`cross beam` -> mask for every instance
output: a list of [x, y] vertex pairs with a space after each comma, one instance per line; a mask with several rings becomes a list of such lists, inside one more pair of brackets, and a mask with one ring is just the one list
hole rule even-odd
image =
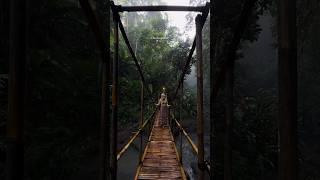
[[116, 10], [119, 12], [125, 12], [123, 11], [129, 12], [146, 11], [189, 11], [200, 12], [204, 12], [207, 8], [207, 6], [170, 6], [166, 5], [152, 6], [126, 6], [116, 5]]

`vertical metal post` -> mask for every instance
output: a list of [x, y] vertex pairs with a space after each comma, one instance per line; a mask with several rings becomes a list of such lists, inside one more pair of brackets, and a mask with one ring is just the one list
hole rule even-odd
[[99, 180], [106, 180], [110, 179], [110, 120], [110, 91], [109, 87], [110, 77], [110, 47], [109, 49], [110, 31], [109, 29], [110, 21], [109, 17], [110, 13], [110, 0], [98, 0], [96, 5], [97, 13], [97, 18], [102, 25], [101, 30], [105, 36], [103, 36], [104, 40], [103, 41], [105, 45], [105, 49], [101, 52], [101, 62], [100, 60], [102, 82], [101, 83], [101, 108], [100, 131], [100, 154], [99, 175]]
[[226, 99], [226, 104], [225, 109], [226, 107], [225, 126], [225, 130], [224, 149], [225, 149], [224, 156], [224, 180], [231, 180], [232, 178], [232, 148], [231, 144], [232, 134], [232, 128], [234, 112], [233, 111], [233, 99], [234, 79], [234, 61], [229, 61], [228, 64], [226, 72], [226, 81], [225, 85]]
[[179, 128], [180, 142], [180, 163], [183, 164], [183, 159], [182, 161], [183, 155], [183, 140], [182, 142], [183, 138], [182, 140], [183, 136], [182, 138], [183, 134], [182, 129]]
[[182, 89], [181, 87], [180, 92], [179, 103], [179, 107], [177, 108], [179, 108], [178, 112], [179, 118], [179, 122], [180, 122], [182, 118], [181, 118], [182, 104], [181, 106], [182, 102]]
[[27, 0], [12, 0], [10, 4], [10, 44], [9, 50], [10, 60], [9, 64], [8, 107], [7, 135], [8, 141], [7, 149], [6, 170], [6, 180], [22, 180], [24, 172], [24, 155], [24, 148], [23, 131], [25, 115], [26, 115], [25, 110], [26, 97], [25, 94], [26, 86], [25, 82], [26, 68], [26, 15]]
[[[141, 100], [140, 98], [141, 103], [140, 116], [140, 128], [142, 128], [144, 121], [144, 84], [141, 80], [141, 98], [140, 96]], [[143, 129], [140, 135], [140, 147], [139, 151], [140, 155], [139, 160], [140, 158], [139, 162], [141, 163], [142, 156], [143, 152], [142, 147], [143, 149]]]
[[148, 129], [149, 133], [148, 131], [148, 136], [150, 136], [153, 124], [155, 118], [157, 114], [155, 113], [154, 117], [152, 117], [152, 120], [150, 120], [149, 124], [148, 122]]
[[225, 6], [225, 0], [210, 0], [210, 12], [215, 12], [210, 14], [210, 168], [210, 179], [224, 179], [224, 155], [225, 151], [224, 150], [225, 124], [224, 119], [218, 117], [214, 117], [215, 113], [215, 98], [218, 96], [219, 84], [215, 84], [220, 81], [219, 80], [221, 73], [216, 73], [215, 70], [216, 61], [218, 61], [213, 58], [217, 58], [220, 53], [221, 39], [219, 34], [221, 29], [221, 22], [223, 21]]
[[278, 66], [279, 78], [279, 130], [280, 149], [279, 160], [280, 161], [279, 168], [279, 180], [294, 180], [298, 179], [298, 175], [297, 143], [297, 60], [296, 15], [296, 0], [280, 0], [278, 4], [278, 33], [279, 48], [278, 53], [279, 62]]
[[[173, 122], [172, 118], [170, 118], [168, 123], [170, 124], [168, 124], [171, 129], [172, 130], [173, 130], [172, 125], [172, 120]], [[175, 114], [175, 109], [172, 109], [174, 116], [175, 117], [176, 117]], [[176, 106], [176, 103], [174, 101], [174, 106]]]
[[215, 167], [214, 164], [214, 132], [214, 99], [213, 95], [214, 87], [213, 88], [214, 82], [214, 64], [215, 48], [213, 39], [214, 35], [214, 13], [211, 12], [215, 12], [214, 9], [214, 0], [210, 0], [210, 46], [210, 166], [211, 164], [210, 173], [210, 180], [213, 180], [214, 175], [213, 177]]
[[110, 95], [109, 83], [110, 77], [110, 64], [107, 62], [102, 62], [102, 85], [101, 90], [102, 88], [101, 97], [101, 119], [100, 123], [101, 125], [100, 130], [101, 130], [100, 134], [101, 138], [100, 143], [100, 157], [101, 155], [100, 164], [100, 170], [99, 177], [100, 175], [100, 180], [104, 180], [109, 179], [110, 175], [110, 122], [110, 111], [109, 107], [110, 99], [109, 95]]
[[119, 70], [118, 64], [119, 58], [119, 22], [120, 18], [118, 12], [114, 13], [114, 50], [113, 69], [113, 73], [112, 94], [112, 120], [113, 124], [112, 128], [113, 132], [112, 151], [112, 169], [111, 176], [112, 180], [116, 180], [117, 178], [117, 129], [118, 113], [119, 93], [119, 84], [118, 80]]
[[204, 172], [205, 168], [204, 159], [204, 142], [203, 125], [204, 121], [203, 116], [203, 70], [202, 49], [202, 29], [201, 25], [202, 17], [201, 15], [197, 15], [196, 20], [196, 44], [197, 64], [197, 126], [198, 146], [198, 168], [199, 166], [198, 180], [203, 180], [204, 178]]
[[[182, 111], [183, 95], [184, 86], [183, 88], [183, 81], [181, 84], [181, 88], [180, 103], [180, 111], [179, 109], [180, 113], [179, 112], [180, 116], [179, 118], [180, 125], [182, 122]], [[180, 161], [181, 165], [183, 163], [182, 159], [183, 153], [182, 134], [182, 129], [179, 129], [180, 135]]]

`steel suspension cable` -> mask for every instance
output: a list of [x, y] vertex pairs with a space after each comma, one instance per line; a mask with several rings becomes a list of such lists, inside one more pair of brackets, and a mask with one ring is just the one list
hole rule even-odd
[[151, 91], [147, 85], [143, 74], [142, 69], [135, 54], [131, 45], [128, 38], [126, 33], [122, 22], [120, 18], [119, 12], [113, 2], [111, 4], [111, 10], [112, 10], [114, 14], [118, 14], [115, 16], [118, 17], [119, 27], [120, 31], [130, 53], [134, 61], [135, 65], [136, 66], [140, 76], [142, 83], [143, 81], [144, 86], [149, 94], [150, 95], [152, 95]]
[[[189, 68], [192, 58], [194, 52], [196, 47], [196, 37], [195, 37], [191, 48], [188, 56], [182, 73], [179, 79], [177, 87], [175, 91], [175, 95], [174, 96], [173, 101], [175, 100], [178, 94], [179, 88], [180, 90], [181, 85], [184, 80], [186, 74]], [[201, 27], [202, 29], [204, 25], [208, 16], [210, 8], [210, 3], [207, 3], [205, 7], [206, 7], [205, 11], [203, 13], [202, 18]]]

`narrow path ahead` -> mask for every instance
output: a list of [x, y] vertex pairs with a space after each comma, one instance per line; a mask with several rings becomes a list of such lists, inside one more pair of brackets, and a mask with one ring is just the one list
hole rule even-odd
[[[177, 179], [185, 180], [186, 176], [183, 168], [180, 163], [179, 158], [172, 134], [169, 126], [161, 126], [161, 121], [160, 114], [159, 111], [155, 117], [154, 124], [150, 135], [148, 144], [147, 144], [142, 158], [142, 162], [139, 166], [136, 173], [135, 180], [157, 179], [168, 180], [179, 180]], [[168, 117], [165, 118], [168, 120]]]

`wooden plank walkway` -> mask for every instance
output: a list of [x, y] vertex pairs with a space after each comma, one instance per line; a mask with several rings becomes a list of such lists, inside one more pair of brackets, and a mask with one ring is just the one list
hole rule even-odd
[[142, 162], [138, 167], [135, 178], [135, 180], [146, 180], [150, 179], [165, 180], [185, 180], [186, 176], [183, 168], [180, 163], [179, 158], [173, 137], [169, 126], [161, 126], [159, 112], [158, 112], [155, 118], [154, 124], [151, 133], [149, 137], [149, 141], [147, 144], [142, 157]]

